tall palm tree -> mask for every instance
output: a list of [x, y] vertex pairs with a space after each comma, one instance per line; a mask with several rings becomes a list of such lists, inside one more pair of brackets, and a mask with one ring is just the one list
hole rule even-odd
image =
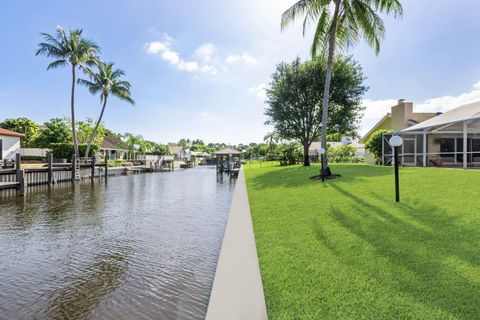
[[85, 71], [87, 67], [91, 67], [97, 63], [100, 50], [99, 46], [92, 41], [87, 39], [82, 36], [82, 29], [69, 30], [66, 32], [62, 27], [57, 27], [55, 34], [51, 35], [46, 33], [41, 33], [45, 41], [40, 43], [35, 55], [44, 55], [55, 60], [48, 65], [47, 70], [62, 67], [71, 67], [72, 74], [71, 95], [71, 126], [75, 157], [79, 157], [78, 146], [75, 124], [75, 97], [76, 75], [77, 69]]
[[91, 81], [79, 78], [78, 83], [87, 87], [92, 94], [100, 93], [100, 101], [102, 105], [100, 114], [93, 131], [89, 139], [85, 154], [85, 157], [88, 157], [91, 146], [103, 117], [109, 95], [111, 94], [133, 105], [135, 104], [134, 100], [132, 99], [130, 90], [131, 86], [129, 82], [120, 79], [126, 74], [122, 70], [114, 68], [114, 63], [108, 63], [100, 62], [97, 64], [98, 72], [93, 72], [89, 71]]
[[[385, 29], [383, 21], [379, 14], [383, 13], [388, 14], [392, 13], [397, 17], [402, 15], [403, 9], [400, 0], [300, 0], [283, 13], [281, 20], [282, 31], [298, 18], [303, 18], [303, 35], [305, 35], [309, 23], [313, 21], [317, 23], [311, 50], [312, 57], [320, 54], [327, 55], [326, 66], [325, 83], [322, 104], [322, 119], [321, 142], [322, 147], [327, 151], [327, 133], [328, 107], [332, 69], [336, 48], [345, 50], [359, 42], [361, 38], [365, 39], [368, 45], [374, 48], [376, 55], [380, 50], [380, 43], [385, 34]], [[327, 159], [325, 155], [323, 166], [328, 167]]]

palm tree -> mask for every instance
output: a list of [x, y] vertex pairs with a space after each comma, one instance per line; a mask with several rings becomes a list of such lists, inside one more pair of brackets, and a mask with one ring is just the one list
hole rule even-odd
[[[305, 36], [308, 24], [315, 19], [317, 24], [311, 48], [311, 55], [327, 54], [326, 65], [325, 83], [322, 104], [322, 119], [321, 142], [322, 147], [327, 151], [327, 130], [328, 108], [332, 68], [336, 47], [345, 50], [359, 42], [360, 38], [365, 39], [368, 45], [374, 48], [376, 55], [380, 50], [380, 42], [385, 34], [384, 22], [378, 13], [393, 14], [397, 17], [402, 15], [403, 9], [400, 0], [300, 0], [283, 13], [281, 20], [282, 31], [298, 18], [303, 17], [303, 35]], [[327, 159], [325, 155], [323, 166], [328, 167]]]
[[131, 96], [130, 90], [131, 86], [129, 82], [120, 80], [125, 74], [122, 70], [114, 68], [114, 63], [109, 63], [100, 62], [97, 64], [98, 72], [93, 72], [89, 71], [91, 81], [79, 78], [78, 83], [87, 87], [92, 94], [96, 94], [100, 92], [100, 100], [102, 107], [100, 114], [93, 131], [89, 139], [84, 157], [89, 157], [89, 152], [93, 141], [103, 117], [108, 98], [110, 94], [130, 103], [130, 104], [134, 105], [135, 103]]
[[69, 30], [67, 33], [62, 27], [57, 27], [56, 34], [52, 35], [45, 33], [41, 33], [45, 42], [40, 43], [35, 55], [44, 55], [55, 60], [48, 65], [47, 70], [62, 67], [70, 66], [72, 71], [71, 98], [71, 126], [74, 149], [74, 155], [78, 158], [78, 143], [75, 126], [75, 98], [76, 72], [77, 68], [85, 71], [87, 67], [95, 65], [98, 60], [98, 56], [100, 49], [98, 45], [82, 36], [82, 29]]
[[264, 141], [267, 142], [268, 140], [269, 148], [270, 152], [272, 152], [274, 143], [277, 143], [279, 140], [279, 135], [275, 132], [268, 132], [264, 137]]

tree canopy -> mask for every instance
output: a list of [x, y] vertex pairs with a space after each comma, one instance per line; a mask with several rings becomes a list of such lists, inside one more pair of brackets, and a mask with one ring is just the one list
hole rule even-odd
[[[266, 123], [274, 126], [275, 130], [281, 138], [300, 142], [304, 148], [304, 165], [309, 165], [308, 149], [312, 142], [319, 138], [322, 121], [322, 109], [321, 104], [323, 97], [323, 88], [325, 81], [326, 64], [324, 59], [316, 58], [310, 61], [303, 62], [298, 58], [290, 63], [283, 62], [278, 65], [267, 91], [267, 106], [265, 112], [267, 119]], [[331, 88], [331, 97], [329, 102], [328, 133], [339, 133], [354, 132], [357, 128], [363, 110], [361, 99], [368, 88], [363, 83], [365, 79], [360, 65], [351, 58], [338, 57], [335, 62], [332, 75]]]
[[72, 141], [72, 133], [70, 129], [70, 118], [53, 118], [48, 121], [44, 123], [44, 126], [40, 132], [36, 140], [36, 146], [42, 148], [49, 148], [51, 143], [68, 143]]
[[4, 121], [0, 123], [0, 128], [11, 130], [25, 135], [21, 140], [21, 147], [35, 147], [35, 140], [38, 136], [40, 128], [35, 122], [27, 118], [23, 117], [21, 118], [15, 118], [17, 119], [9, 118], [5, 119]]

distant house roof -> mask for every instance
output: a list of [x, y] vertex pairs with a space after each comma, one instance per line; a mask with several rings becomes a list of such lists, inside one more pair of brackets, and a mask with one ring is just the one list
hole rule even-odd
[[7, 136], [19, 137], [23, 137], [26, 135], [17, 132], [1, 128], [0, 129], [0, 135]]
[[101, 144], [101, 149], [113, 149], [111, 150], [122, 149], [126, 150], [129, 148], [128, 147], [120, 138], [111, 136], [105, 136]]
[[183, 149], [183, 147], [179, 146], [168, 146], [169, 151], [173, 154], [177, 154], [181, 152]]
[[458, 123], [467, 120], [480, 119], [480, 101], [458, 107], [443, 114], [441, 114], [412, 126], [401, 131], [400, 132], [420, 131], [425, 129], [429, 129], [435, 127], [452, 124]]
[[230, 155], [230, 154], [234, 155], [238, 155], [242, 154], [242, 152], [238, 150], [231, 148], [224, 148], [226, 149], [222, 149], [213, 153], [215, 155]]

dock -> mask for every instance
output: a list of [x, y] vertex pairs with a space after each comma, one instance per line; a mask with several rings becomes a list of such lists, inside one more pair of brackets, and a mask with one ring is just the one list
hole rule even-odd
[[17, 188], [19, 186], [19, 182], [0, 182], [0, 190], [2, 189], [6, 189]]

